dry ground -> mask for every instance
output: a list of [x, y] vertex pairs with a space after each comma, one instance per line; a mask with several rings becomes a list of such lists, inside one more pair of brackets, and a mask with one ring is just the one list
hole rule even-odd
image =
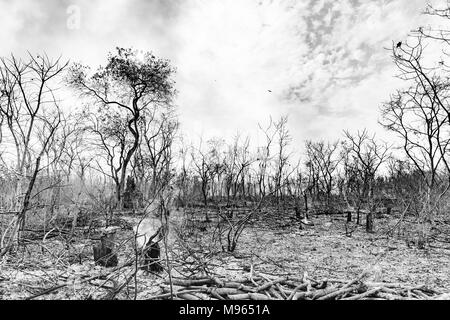
[[[398, 282], [410, 285], [425, 285], [443, 292], [450, 292], [450, 271], [449, 260], [450, 246], [442, 242], [432, 242], [425, 251], [411, 246], [396, 233], [388, 238], [386, 231], [396, 223], [398, 218], [381, 217], [376, 220], [377, 233], [368, 235], [362, 226], [357, 227], [350, 237], [346, 236], [344, 216], [312, 216], [311, 221], [315, 224], [300, 230], [298, 222], [294, 221], [291, 214], [272, 213], [268, 216], [254, 219], [242, 235], [235, 254], [221, 252], [218, 242], [212, 238], [215, 223], [211, 222], [206, 231], [195, 230], [186, 240], [189, 250], [184, 246], [185, 242], [176, 241], [173, 230], [170, 241], [170, 252], [173, 262], [173, 274], [177, 277], [186, 277], [194, 273], [206, 272], [233, 279], [248, 274], [251, 269], [271, 275], [292, 275], [301, 276], [305, 273], [317, 280], [329, 279], [346, 281], [354, 278], [364, 270], [369, 270], [374, 282]], [[71, 244], [64, 244], [57, 238], [41, 243], [30, 244], [16, 256], [4, 258], [0, 263], [0, 299], [25, 299], [41, 293], [47, 289], [55, 289], [35, 299], [106, 299], [113, 288], [131, 280], [115, 298], [122, 299], [147, 299], [160, 293], [166, 274], [156, 275], [139, 270], [134, 278], [135, 265], [131, 265], [114, 270], [95, 266], [92, 260], [92, 239], [83, 239], [81, 234]], [[119, 231], [117, 239], [119, 250], [119, 267], [133, 258], [132, 231], [126, 228]], [[182, 227], [183, 212], [177, 212], [172, 217], [174, 230]], [[139, 219], [127, 215], [121, 219], [132, 225]], [[411, 228], [408, 224], [402, 228]]]

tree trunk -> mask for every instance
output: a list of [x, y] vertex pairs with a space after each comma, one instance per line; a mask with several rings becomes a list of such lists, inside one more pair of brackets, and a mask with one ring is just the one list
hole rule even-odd
[[163, 268], [160, 262], [160, 247], [158, 243], [156, 242], [151, 241], [148, 245], [147, 243], [146, 250], [144, 256], [144, 269], [149, 272], [156, 272], [158, 273], [163, 271]]
[[375, 232], [374, 231], [373, 228], [373, 213], [372, 209], [370, 209], [367, 215], [366, 220], [366, 232], [371, 233]]
[[122, 200], [121, 192], [122, 194], [121, 186], [120, 182], [118, 183], [116, 183], [116, 203], [115, 205], [117, 209], [121, 210], [122, 206], [121, 204]]
[[307, 219], [308, 217], [308, 197], [306, 192], [302, 195], [304, 196], [305, 208], [305, 215]]
[[295, 208], [295, 212], [296, 218], [297, 220], [301, 220], [301, 212], [299, 207], [296, 203], [294, 210]]
[[118, 258], [116, 253], [114, 253], [114, 240], [115, 234], [104, 234], [101, 239], [101, 243], [98, 245], [93, 247], [93, 251], [95, 264], [108, 268], [116, 267], [118, 264]]
[[347, 222], [352, 222], [352, 215], [351, 211], [348, 211], [347, 214]]
[[14, 231], [14, 242], [19, 243], [21, 237], [21, 233], [25, 227], [25, 223], [26, 213], [29, 207], [31, 196], [32, 191], [34, 187], [38, 173], [40, 169], [40, 165], [41, 157], [38, 157], [36, 160], [35, 168], [27, 189], [26, 193], [25, 193], [23, 202], [21, 210], [17, 218], [16, 222], [17, 224]]
[[123, 210], [124, 208], [124, 201], [123, 197], [125, 189], [126, 175], [126, 170], [125, 167], [122, 171], [119, 185], [118, 200], [118, 208], [119, 210]]
[[202, 186], [202, 190], [204, 203], [205, 209], [205, 221], [208, 222], [210, 221], [208, 214], [207, 203], [207, 191], [205, 186]]
[[373, 179], [370, 180], [369, 199], [369, 211], [366, 218], [366, 232], [371, 233], [375, 232], [374, 231], [374, 217], [375, 207], [374, 194], [374, 190]]

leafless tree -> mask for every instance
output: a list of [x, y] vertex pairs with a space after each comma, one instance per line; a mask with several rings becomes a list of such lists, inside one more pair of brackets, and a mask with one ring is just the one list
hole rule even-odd
[[[126, 159], [127, 148], [132, 142], [131, 134], [126, 130], [127, 122], [127, 118], [123, 116], [120, 112], [105, 112], [101, 114], [86, 111], [81, 115], [84, 125], [84, 131], [86, 134], [86, 141], [90, 142], [90, 150], [95, 156], [94, 162], [96, 163], [95, 169], [102, 174], [110, 178], [114, 181], [116, 195], [121, 192], [121, 178]], [[116, 202], [116, 206], [120, 205]], [[116, 198], [117, 202], [120, 200]], [[107, 170], [104, 169], [106, 166]]]
[[154, 193], [161, 188], [161, 183], [168, 182], [163, 177], [164, 172], [167, 172], [168, 165], [167, 161], [172, 161], [172, 149], [178, 129], [178, 122], [173, 111], [169, 109], [158, 115], [154, 112], [143, 117], [142, 122], [142, 135], [145, 147], [141, 148], [138, 159], [140, 164], [139, 171], [143, 174], [142, 178], [146, 179], [150, 181], [150, 192], [145, 192], [147, 197], [152, 198]]
[[[60, 102], [57, 97], [57, 85], [59, 76], [63, 73], [68, 64], [60, 59], [52, 60], [46, 54], [36, 56], [29, 54], [25, 60], [16, 58], [13, 54], [10, 58], [2, 58], [0, 62], [0, 84], [1, 88], [0, 103], [0, 112], [2, 116], [4, 129], [9, 133], [3, 136], [13, 143], [14, 148], [3, 154], [3, 162], [16, 163], [11, 169], [17, 177], [15, 184], [16, 193], [16, 208], [17, 214], [3, 234], [0, 247], [2, 256], [20, 240], [20, 231], [24, 228], [26, 213], [30, 209], [32, 193], [39, 175], [45, 167], [51, 165], [49, 154], [52, 148], [57, 142], [58, 131], [65, 120], [60, 109]], [[52, 160], [58, 160], [58, 156]]]
[[391, 100], [382, 107], [382, 123], [385, 128], [395, 133], [401, 138], [404, 152], [415, 168], [420, 174], [421, 178], [418, 183], [424, 185], [423, 202], [423, 207], [419, 216], [420, 231], [418, 243], [421, 248], [424, 244], [427, 231], [434, 218], [437, 204], [450, 187], [450, 169], [448, 158], [450, 139], [449, 131], [450, 119], [450, 110], [448, 103], [450, 85], [445, 64], [440, 62], [434, 63], [426, 60], [425, 42], [438, 40], [434, 36], [424, 35], [423, 28], [410, 38], [408, 42], [401, 46], [392, 48], [392, 57], [399, 71], [398, 77], [404, 81], [407, 88], [403, 90], [399, 90], [392, 96]]
[[[212, 177], [212, 174], [214, 170], [214, 165], [211, 163], [210, 158], [211, 155], [210, 150], [204, 151], [202, 148], [202, 142], [200, 142], [199, 148], [195, 149], [193, 147], [191, 154], [192, 161], [195, 173], [198, 175], [201, 181], [201, 189], [203, 201], [204, 206], [206, 207], [208, 203], [208, 193]], [[208, 210], [205, 209], [205, 217], [206, 221], [209, 221]]]
[[335, 182], [335, 177], [336, 171], [342, 159], [342, 158], [339, 152], [339, 142], [330, 143], [326, 143], [323, 141], [318, 142], [306, 141], [306, 151], [311, 174], [310, 180], [317, 190], [316, 193], [324, 193], [326, 200], [327, 210], [329, 210], [331, 206], [331, 197]]
[[[356, 174], [362, 183], [362, 191], [359, 195], [366, 198], [369, 208], [366, 220], [366, 232], [374, 232], [374, 219], [373, 219], [375, 208], [374, 193], [376, 175], [381, 165], [386, 161], [389, 156], [389, 146], [385, 143], [381, 143], [377, 142], [375, 136], [369, 136], [367, 129], [361, 132], [358, 132], [355, 136], [348, 132], [344, 132], [347, 139], [344, 147], [347, 153], [352, 159], [351, 163], [347, 163]], [[358, 207], [360, 207], [361, 200], [360, 198]]]
[[241, 198], [245, 199], [246, 194], [245, 189], [245, 183], [246, 177], [249, 173], [249, 167], [253, 164], [254, 160], [249, 150], [250, 146], [250, 141], [249, 136], [240, 143], [240, 137], [241, 136], [237, 135], [232, 149], [228, 151], [233, 153], [228, 157], [235, 160], [228, 168], [235, 166], [235, 174], [231, 173], [231, 176], [235, 175], [233, 180], [234, 201], [239, 190], [240, 189]]
[[259, 194], [260, 198], [265, 197], [268, 182], [267, 177], [269, 173], [272, 160], [272, 156], [271, 154], [272, 148], [275, 138], [276, 132], [274, 124], [272, 118], [271, 118], [268, 126], [263, 128], [261, 124], [259, 124], [259, 128], [263, 133], [266, 141], [265, 145], [258, 148], [258, 164], [259, 168], [257, 176], [258, 176], [258, 182]]
[[286, 179], [286, 174], [285, 170], [287, 169], [289, 159], [291, 154], [286, 151], [288, 147], [292, 141], [292, 138], [287, 127], [288, 117], [282, 117], [275, 125], [278, 141], [278, 152], [276, 160], [275, 184], [275, 194], [278, 203], [283, 200], [284, 188], [282, 188], [285, 177]]

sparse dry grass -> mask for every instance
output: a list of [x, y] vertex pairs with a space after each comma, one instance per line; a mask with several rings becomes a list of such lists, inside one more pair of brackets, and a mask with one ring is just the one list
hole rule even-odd
[[[364, 270], [369, 270], [373, 281], [402, 283], [410, 285], [425, 285], [446, 293], [450, 288], [450, 276], [448, 264], [449, 244], [434, 242], [425, 250], [407, 246], [407, 242], [396, 233], [391, 237], [387, 237], [384, 232], [395, 223], [396, 217], [376, 219], [377, 233], [368, 235], [362, 226], [357, 227], [350, 238], [345, 234], [345, 218], [341, 216], [311, 216], [314, 225], [301, 230], [291, 214], [272, 213], [261, 219], [256, 218], [243, 233], [235, 253], [231, 254], [222, 252], [218, 243], [213, 241], [213, 231], [217, 222], [211, 222], [205, 232], [195, 231], [187, 238], [188, 250], [177, 240], [173, 231], [170, 240], [170, 248], [174, 269], [174, 276], [185, 277], [195, 273], [200, 274], [205, 271], [232, 279], [247, 274], [251, 267], [259, 272], [276, 275], [291, 275], [302, 276], [305, 271], [311, 276], [318, 280], [330, 279], [346, 281], [355, 277]], [[15, 256], [9, 256], [0, 263], [0, 299], [24, 299], [44, 290], [63, 284], [63, 287], [37, 299], [103, 299], [108, 292], [109, 288], [122, 282], [135, 271], [134, 266], [124, 267], [110, 275], [111, 271], [94, 265], [91, 252], [94, 240], [83, 238], [80, 233], [67, 251], [63, 242], [56, 238], [42, 244], [35, 242]], [[164, 278], [138, 270], [137, 275], [137, 299], [147, 299], [160, 293]], [[119, 265], [133, 258], [132, 231], [124, 229], [118, 232], [117, 240], [119, 247]], [[135, 280], [116, 297], [120, 299], [134, 299]], [[175, 212], [171, 217], [173, 230], [182, 225], [183, 212]], [[127, 216], [122, 218], [131, 224], [138, 221], [138, 217]], [[90, 281], [86, 280], [97, 275], [106, 277]], [[81, 256], [81, 264], [76, 263], [77, 254]], [[107, 288], [99, 288], [102, 284]]]

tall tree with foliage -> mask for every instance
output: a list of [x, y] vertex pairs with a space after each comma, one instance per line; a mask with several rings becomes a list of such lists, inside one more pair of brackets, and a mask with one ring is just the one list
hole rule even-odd
[[131, 143], [123, 146], [123, 157], [116, 194], [117, 206], [123, 208], [123, 194], [129, 165], [139, 147], [142, 140], [140, 127], [142, 119], [148, 114], [160, 108], [164, 108], [172, 103], [175, 93], [173, 77], [175, 70], [168, 60], [158, 58], [150, 52], [141, 52], [130, 49], [117, 48], [115, 52], [108, 55], [106, 67], [100, 67], [95, 73], [91, 74], [89, 68], [80, 64], [75, 64], [71, 66], [68, 82], [83, 96], [87, 98], [98, 106], [99, 110], [114, 111], [118, 110], [126, 116], [126, 129], [131, 136]]

